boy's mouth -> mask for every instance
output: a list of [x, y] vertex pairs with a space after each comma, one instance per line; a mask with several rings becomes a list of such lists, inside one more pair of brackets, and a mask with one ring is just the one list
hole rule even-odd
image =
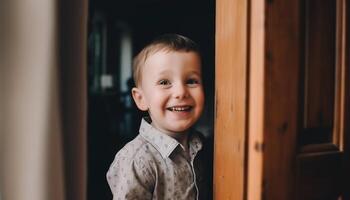
[[173, 107], [169, 107], [166, 109], [170, 111], [181, 112], [187, 112], [189, 111], [194, 107], [190, 106], [171, 106]]

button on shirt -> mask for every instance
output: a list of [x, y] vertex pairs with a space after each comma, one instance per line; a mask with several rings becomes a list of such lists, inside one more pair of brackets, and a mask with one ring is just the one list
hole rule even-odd
[[199, 133], [193, 131], [189, 136], [188, 141], [189, 147], [188, 152], [185, 152], [180, 143], [173, 138], [161, 132], [148, 123], [144, 118], [141, 123], [139, 134], [136, 138], [124, 146], [117, 154], [107, 173], [107, 180], [112, 191], [114, 200], [125, 200], [134, 199], [173, 200], [211, 199], [207, 194], [209, 190], [208, 185], [204, 179], [205, 173], [203, 167], [209, 163], [202, 163], [197, 154], [202, 148], [202, 143]]

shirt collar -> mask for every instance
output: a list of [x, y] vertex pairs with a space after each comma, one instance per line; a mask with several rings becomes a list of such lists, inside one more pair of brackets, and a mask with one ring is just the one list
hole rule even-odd
[[191, 134], [190, 133], [189, 140], [189, 149], [190, 155], [192, 158], [193, 159], [196, 155], [202, 148], [203, 144], [201, 140], [199, 135], [201, 134], [195, 131]]
[[[147, 120], [143, 118], [141, 124], [140, 129], [139, 131], [142, 137], [143, 137], [157, 149], [161, 154], [163, 158], [169, 157], [171, 154], [180, 144], [177, 140], [171, 137], [157, 129], [152, 126]], [[193, 157], [202, 147], [202, 143], [197, 133], [193, 134], [190, 134], [189, 137], [189, 142], [188, 140], [190, 152], [191, 153]]]

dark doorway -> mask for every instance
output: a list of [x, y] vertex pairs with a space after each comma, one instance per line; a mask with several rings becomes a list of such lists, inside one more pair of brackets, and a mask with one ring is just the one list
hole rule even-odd
[[117, 151], [127, 142], [136, 137], [142, 114], [136, 108], [130, 95], [130, 89], [133, 85], [131, 78], [131, 60], [140, 50], [143, 46], [156, 36], [166, 33], [176, 33], [184, 35], [196, 41], [201, 48], [203, 60], [203, 76], [206, 98], [206, 104], [205, 109], [197, 127], [206, 137], [212, 138], [213, 130], [214, 103], [215, 41], [215, 0], [179, 0], [175, 1], [155, 0], [144, 1], [140, 0], [90, 0], [89, 8], [88, 53], [88, 154], [88, 200], [112, 199], [112, 195], [106, 180], [105, 175]]

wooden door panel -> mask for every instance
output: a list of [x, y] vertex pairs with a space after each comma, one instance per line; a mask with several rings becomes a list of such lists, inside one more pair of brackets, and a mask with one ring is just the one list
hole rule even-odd
[[303, 30], [304, 38], [304, 44], [301, 50], [304, 54], [304, 64], [300, 66], [304, 72], [299, 81], [301, 84], [300, 98], [302, 107], [298, 117], [301, 122], [298, 137], [298, 142], [296, 158], [296, 200], [337, 200], [341, 197], [343, 192], [342, 177], [344, 173], [343, 162], [344, 153], [343, 148], [343, 137], [345, 133], [341, 127], [345, 124], [343, 116], [345, 112], [343, 109], [345, 100], [343, 95], [346, 90], [350, 89], [343, 85], [344, 80], [344, 64], [345, 36], [344, 28], [345, 12], [345, 0], [340, 0], [336, 1], [332, 0], [317, 1], [315, 0], [308, 0], [304, 2], [304, 14], [302, 19], [305, 25]]
[[345, 1], [346, 6], [344, 7], [345, 13], [345, 21], [343, 22], [346, 28], [344, 30], [344, 37], [346, 37], [344, 49], [344, 55], [343, 60], [340, 61], [344, 63], [343, 74], [344, 78], [342, 84], [346, 88], [343, 94], [343, 100], [347, 103], [345, 103], [340, 106], [340, 110], [343, 110], [343, 119], [344, 124], [342, 124], [340, 129], [344, 131], [344, 137], [339, 140], [343, 140], [344, 158], [344, 169], [343, 180], [344, 184], [343, 199], [341, 200], [350, 200], [350, 161], [350, 103], [350, 0]]
[[343, 162], [342, 164], [343, 153], [336, 151], [333, 152], [319, 153], [306, 153], [302, 154], [297, 157], [296, 177], [297, 181], [297, 191], [296, 200], [338, 200], [338, 198], [341, 194], [342, 181], [341, 180], [342, 174], [342, 170]]
[[[319, 137], [318, 141], [330, 142], [332, 138], [330, 137], [333, 125], [335, 85], [335, 79], [336, 37], [336, 1], [332, 0], [306, 0], [303, 1], [304, 11], [304, 27], [305, 41], [304, 46], [305, 50], [303, 55], [305, 59], [304, 70], [304, 110], [303, 114], [304, 132], [306, 136], [312, 134], [317, 136], [311, 137], [309, 142], [314, 142], [311, 140]], [[303, 139], [305, 143], [306, 138]]]
[[321, 1], [315, 0], [305, 0], [302, 5], [304, 14], [302, 19], [304, 27], [303, 29], [305, 41], [301, 51], [303, 53], [304, 63], [302, 71], [304, 75], [302, 78], [303, 86], [303, 107], [303, 111], [300, 116], [303, 120], [303, 126], [299, 136], [299, 143], [304, 144], [309, 144], [326, 143], [332, 141], [332, 133], [334, 116], [335, 88], [336, 54], [337, 10], [337, 1], [331, 0], [325, 0]]

